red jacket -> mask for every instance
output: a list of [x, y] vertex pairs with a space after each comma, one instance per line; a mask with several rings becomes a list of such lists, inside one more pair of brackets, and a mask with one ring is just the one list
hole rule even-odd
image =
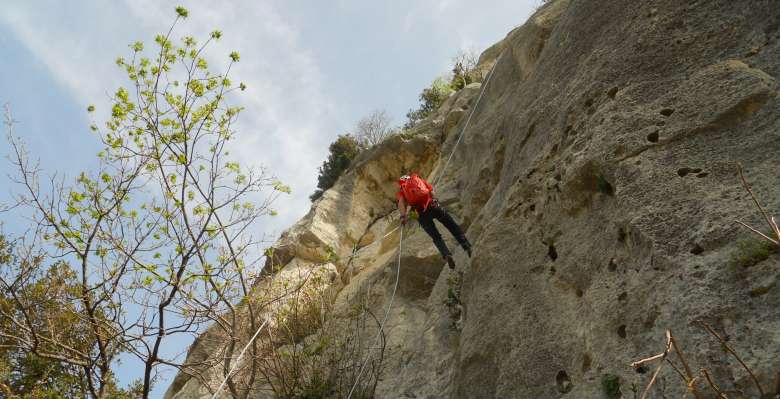
[[[406, 181], [400, 180], [399, 183], [400, 188], [397, 194], [397, 200], [404, 199], [406, 203], [418, 212], [425, 212], [433, 200], [431, 193], [433, 192], [433, 187], [424, 179], [416, 175], [412, 175], [412, 178]], [[429, 192], [424, 198], [410, 198], [408, 193], [404, 190], [406, 184], [410, 181], [416, 177], [422, 181], [422, 182], [427, 188]]]

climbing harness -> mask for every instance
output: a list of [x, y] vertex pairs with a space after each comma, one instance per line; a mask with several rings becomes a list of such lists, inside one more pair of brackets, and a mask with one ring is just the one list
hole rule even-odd
[[[361, 367], [355, 382], [348, 395], [347, 399], [351, 399], [352, 395], [360, 381], [360, 379], [371, 356], [371, 351], [378, 341], [384, 331], [384, 328], [394, 301], [400, 278], [401, 254], [403, 239], [403, 229], [401, 229], [399, 243], [397, 264], [396, 279], [389, 303], [372, 346], [368, 348], [368, 354], [366, 360]], [[436, 178], [433, 183], [434, 188], [443, 175], [443, 171], [447, 168], [475, 112], [479, 105], [483, 95], [504, 52], [500, 53], [487, 76], [478, 96], [474, 106], [470, 112], [464, 125], [460, 132], [452, 150], [438, 176]], [[269, 321], [267, 318], [257, 330], [240, 353], [233, 366], [210, 399], [215, 399], [220, 392], [240, 361], [245, 352]], [[397, 226], [376, 241], [359, 249], [362, 250], [381, 242], [402, 226]], [[352, 255], [353, 258], [357, 250]]]

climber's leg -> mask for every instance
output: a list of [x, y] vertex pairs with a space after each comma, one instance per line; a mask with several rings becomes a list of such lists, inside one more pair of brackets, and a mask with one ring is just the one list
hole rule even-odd
[[438, 219], [450, 232], [460, 244], [464, 250], [468, 253], [469, 257], [471, 256], [471, 245], [460, 227], [446, 210], [439, 206], [431, 206], [426, 213], [430, 213], [432, 217]]
[[443, 257], [451, 256], [451, 253], [438, 230], [434, 224], [431, 210], [433, 209], [430, 207], [424, 212], [420, 212], [418, 220], [420, 225], [423, 229], [432, 239], [435, 245]]

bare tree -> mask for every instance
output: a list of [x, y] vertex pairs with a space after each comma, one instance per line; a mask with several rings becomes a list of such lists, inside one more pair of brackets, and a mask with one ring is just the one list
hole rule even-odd
[[454, 90], [458, 90], [473, 82], [482, 80], [483, 76], [477, 76], [477, 72], [476, 68], [478, 61], [478, 54], [472, 50], [460, 50], [452, 59], [452, 65], [453, 65], [451, 82], [450, 85]]
[[361, 147], [366, 148], [376, 145], [395, 133], [391, 126], [391, 119], [385, 110], [374, 110], [367, 116], [362, 118], [357, 122], [353, 136], [356, 137]]
[[[112, 397], [112, 366], [120, 353], [129, 352], [143, 364], [143, 379], [137, 396], [148, 398], [160, 367], [170, 365], [204, 380], [201, 370], [218, 365], [212, 361], [186, 362], [163, 355], [164, 342], [191, 338], [201, 333], [207, 323], [216, 322], [229, 338], [221, 361], [226, 375], [237, 343], [247, 324], [250, 329], [258, 327], [258, 312], [265, 304], [247, 300], [256, 292], [251, 283], [261, 268], [262, 252], [256, 249], [264, 242], [250, 234], [260, 217], [274, 214], [270, 205], [279, 194], [290, 190], [265, 171], [245, 168], [229, 158], [229, 144], [235, 137], [235, 122], [242, 108], [226, 105], [229, 93], [246, 88], [243, 84], [233, 85], [228, 74], [240, 55], [232, 51], [225, 73], [211, 73], [203, 54], [208, 45], [222, 36], [217, 30], [200, 46], [193, 37], [184, 37], [178, 46], [170, 36], [177, 21], [187, 17], [188, 11], [178, 6], [176, 19], [166, 34], [155, 37], [156, 49], [148, 58], [140, 41], [131, 45], [132, 57], [117, 59], [116, 64], [127, 73], [131, 87], [120, 87], [112, 97], [111, 116], [103, 128], [91, 125], [104, 146], [97, 171], [81, 173], [73, 184], [55, 175], [45, 180], [37, 163], [32, 161], [20, 138], [14, 134], [12, 118], [7, 117], [8, 137], [22, 192], [16, 200], [30, 215], [31, 226], [20, 241], [20, 253], [26, 258], [0, 276], [0, 289], [9, 300], [4, 315], [11, 323], [0, 323], [0, 333], [4, 343], [37, 356], [79, 368], [89, 397]], [[67, 261], [74, 264], [72, 286], [62, 298], [68, 312], [84, 329], [86, 347], [72, 347], [32, 317], [36, 305], [21, 294], [39, 280], [46, 262]], [[240, 395], [233, 381], [228, 384], [233, 397]]]

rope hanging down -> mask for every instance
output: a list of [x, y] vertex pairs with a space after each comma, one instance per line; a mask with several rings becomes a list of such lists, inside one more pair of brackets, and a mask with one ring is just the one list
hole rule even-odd
[[[478, 96], [474, 106], [470, 112], [454, 146], [443, 167], [433, 184], [435, 186], [443, 175], [451, 160], [474, 114], [493, 75], [496, 66], [503, 55], [503, 51], [499, 55], [487, 76]], [[385, 324], [392, 306], [397, 289], [400, 276], [400, 264], [403, 235], [403, 229], [401, 229], [399, 244], [396, 279], [390, 302], [387, 309], [379, 330], [372, 346], [375, 346], [384, 329]], [[215, 399], [220, 392], [240, 361], [245, 352], [268, 322], [268, 318], [261, 325], [238, 356], [234, 365], [228, 373], [211, 398]], [[353, 393], [358, 384], [370, 357], [370, 352], [373, 347], [369, 347], [369, 356], [363, 364], [354, 384], [349, 393], [347, 399], [351, 399]], [[360, 249], [367, 248], [382, 241], [401, 227], [397, 226], [378, 240]]]
[[503, 54], [502, 51], [491, 68], [483, 85], [482, 86], [474, 106], [471, 110], [463, 127], [460, 132], [457, 140], [445, 164], [442, 168], [440, 173], [434, 181], [433, 186], [435, 187], [449, 164], [466, 130], [469, 125], [473, 115], [478, 107], [485, 91], [493, 75], [496, 66], [499, 62]]
[[[498, 56], [482, 86], [474, 106], [470, 112], [464, 125], [460, 132], [457, 140], [450, 154], [436, 179], [432, 185], [435, 186], [443, 175], [451, 160], [471, 120], [473, 115], [478, 107], [485, 91], [493, 75], [496, 66], [500, 60], [503, 52]], [[398, 261], [395, 285], [383, 320], [378, 331], [373, 345], [369, 349], [367, 357], [362, 366], [354, 384], [349, 393], [347, 399], [351, 399], [353, 393], [359, 382], [366, 365], [370, 359], [371, 350], [377, 343], [379, 338], [384, 331], [384, 327], [390, 312], [398, 285], [400, 274], [400, 264], [403, 235], [403, 229], [401, 229], [401, 238], [399, 242], [398, 257]], [[397, 227], [376, 242], [380, 242], [398, 228]]]
[[378, 343], [391, 310], [399, 283], [400, 276], [401, 258], [404, 228], [400, 229], [400, 235], [398, 252], [396, 276], [395, 282], [388, 306], [373, 344], [368, 349], [368, 353], [366, 359], [363, 363], [357, 376], [356, 380], [349, 393], [347, 399], [350, 399], [361, 378], [362, 375], [368, 362], [371, 358], [371, 351]]
[[[474, 113], [479, 105], [485, 90], [487, 87], [492, 77], [495, 67], [498, 63], [503, 55], [503, 51], [499, 55], [494, 64], [491, 68], [477, 98], [474, 108], [470, 112], [464, 125], [459, 134], [459, 136], [444, 166], [441, 170], [442, 173], [448, 166], [471, 120]], [[401, 227], [397, 226], [394, 228], [379, 239], [370, 244], [360, 248], [354, 252], [363, 250], [380, 243]], [[434, 181], [433, 186], [435, 187], [438, 182], [443, 175], [441, 173]], [[354, 257], [356, 253], [353, 253], [350, 258]]]
[[264, 327], [269, 321], [267, 317], [246, 345], [242, 350], [224, 379], [212, 396], [211, 399], [215, 399], [222, 389], [240, 362], [244, 354], [249, 347], [259, 334]]

